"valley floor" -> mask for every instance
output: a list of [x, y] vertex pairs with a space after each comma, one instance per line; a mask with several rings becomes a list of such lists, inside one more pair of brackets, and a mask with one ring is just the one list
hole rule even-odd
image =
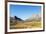
[[41, 28], [41, 22], [33, 21], [35, 22], [25, 22], [21, 23], [21, 22], [16, 24], [14, 23], [15, 24], [10, 24], [10, 29], [21, 29], [32, 28]]

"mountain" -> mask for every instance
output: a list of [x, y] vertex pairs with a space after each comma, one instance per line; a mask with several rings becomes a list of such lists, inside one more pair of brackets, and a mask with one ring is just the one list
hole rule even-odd
[[18, 16], [14, 16], [14, 19], [20, 21], [24, 21], [22, 19], [17, 17]]
[[10, 22], [13, 23], [17, 21], [18, 22], [22, 22], [23, 20], [22, 19], [17, 17], [18, 16], [13, 16], [15, 17], [10, 17]]
[[33, 15], [24, 21], [40, 21], [41, 19], [41, 17], [38, 13], [37, 15]]

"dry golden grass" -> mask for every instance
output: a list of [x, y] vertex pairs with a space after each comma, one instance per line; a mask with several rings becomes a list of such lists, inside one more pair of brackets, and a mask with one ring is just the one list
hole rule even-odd
[[25, 23], [18, 22], [18, 23], [13, 25], [12, 27], [11, 25], [11, 28], [20, 29], [31, 28], [41, 28], [41, 22], [34, 21], [32, 22], [23, 22]]

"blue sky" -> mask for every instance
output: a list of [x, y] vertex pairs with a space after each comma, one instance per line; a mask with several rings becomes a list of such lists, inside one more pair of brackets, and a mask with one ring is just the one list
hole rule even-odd
[[10, 8], [10, 16], [14, 17], [15, 16], [16, 16], [24, 20], [27, 19], [27, 18], [32, 16], [32, 14], [39, 14], [41, 11], [41, 6], [35, 6], [29, 5], [31, 6], [27, 5], [12, 5], [11, 3]]

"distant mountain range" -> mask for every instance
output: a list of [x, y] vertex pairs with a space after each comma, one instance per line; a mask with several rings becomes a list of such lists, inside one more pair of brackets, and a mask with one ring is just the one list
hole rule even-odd
[[26, 21], [40, 21], [41, 20], [41, 16], [39, 15], [34, 15], [30, 17], [25, 20]]
[[16, 17], [18, 16], [10, 17], [11, 22], [12, 21], [20, 21], [20, 22], [24, 21], [22, 22], [27, 21], [40, 21], [41, 19], [42, 18], [38, 15], [34, 15], [30, 17], [25, 20], [21, 20], [23, 19]]

